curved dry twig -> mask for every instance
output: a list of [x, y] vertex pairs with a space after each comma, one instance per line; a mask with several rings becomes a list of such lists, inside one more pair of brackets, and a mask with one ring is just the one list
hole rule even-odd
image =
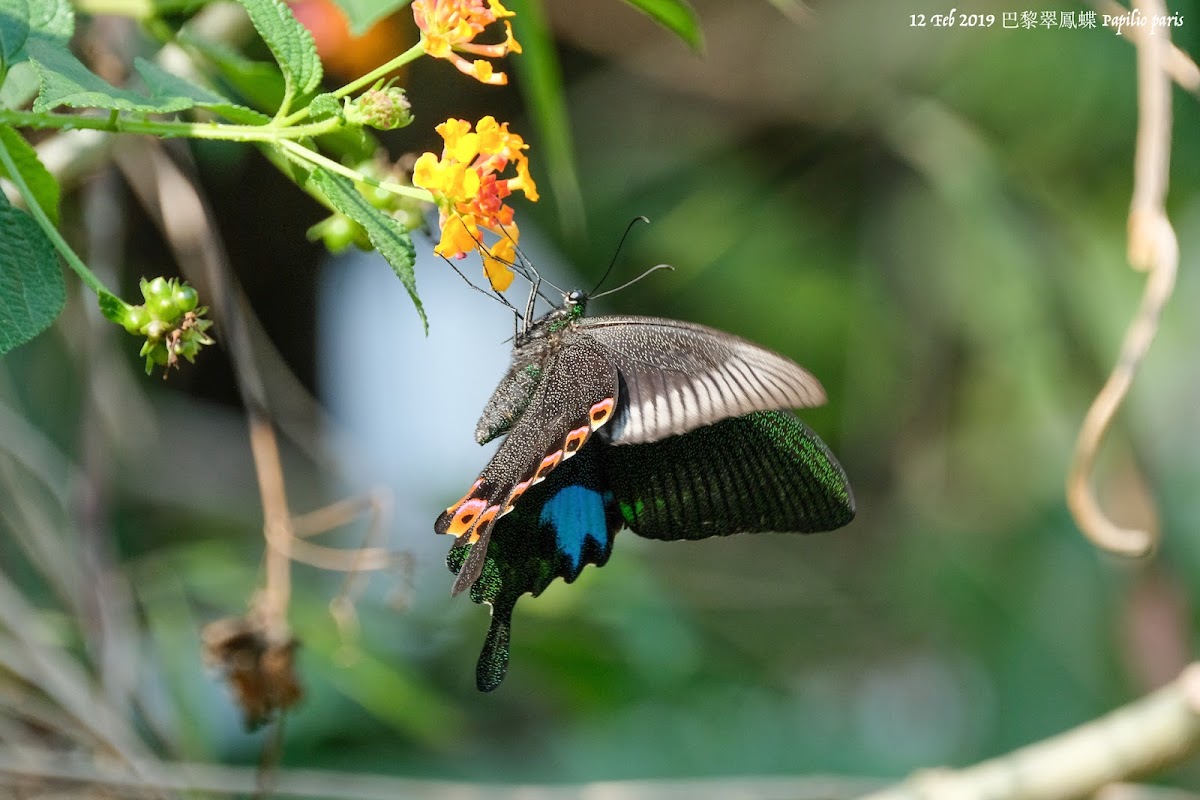
[[[1173, 44], [1168, 44], [1167, 51], [1163, 66], [1176, 84], [1187, 91], [1200, 95], [1200, 68], [1188, 54]], [[1103, 14], [1113, 17], [1129, 14], [1129, 10], [1114, 0], [1093, 0], [1092, 5]], [[1121, 35], [1126, 36], [1136, 44], [1140, 44], [1149, 33], [1144, 27], [1122, 27]]]
[[[1128, 260], [1134, 268], [1149, 273], [1141, 305], [1125, 336], [1117, 364], [1090, 407], [1078, 437], [1067, 484], [1067, 501], [1078, 526], [1097, 546], [1116, 554], [1139, 558], [1152, 552], [1157, 542], [1157, 530], [1120, 527], [1102, 511], [1090, 481], [1096, 456], [1105, 434], [1128, 391], [1137, 370], [1157, 332], [1161, 312], [1173, 291], [1179, 258], [1177, 239], [1164, 209], [1169, 172], [1171, 121], [1171, 77], [1167, 67], [1171, 44], [1163, 28], [1153, 33], [1136, 37], [1140, 102], [1134, 175], [1135, 182], [1128, 225]], [[1141, 0], [1134, 7], [1150, 17], [1167, 13], [1161, 0]]]

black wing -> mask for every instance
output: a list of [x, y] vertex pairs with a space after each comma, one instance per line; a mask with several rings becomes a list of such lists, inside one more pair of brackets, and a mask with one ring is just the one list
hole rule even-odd
[[666, 319], [631, 316], [610, 316], [581, 319], [577, 328], [604, 347], [619, 370], [622, 401], [616, 417], [606, 432], [613, 444], [642, 444], [685, 433], [722, 420], [751, 412], [818, 406], [825, 402], [825, 393], [817, 378], [793, 361], [741, 338], [705, 326]]
[[[610, 555], [614, 536], [623, 522], [610, 493], [605, 490], [599, 464], [604, 445], [590, 447], [567, 464], [554, 471], [545, 482], [529, 491], [513, 512], [496, 523], [483, 557], [481, 573], [469, 592], [473, 602], [491, 605], [491, 623], [476, 668], [477, 687], [486, 692], [499, 686], [507, 671], [513, 609], [518, 599], [527, 593], [537, 596], [557, 577], [571, 583], [587, 564], [603, 565]], [[478, 543], [452, 549], [446, 560], [451, 571], [460, 574]]]
[[856, 503], [844, 471], [822, 440], [790, 411], [755, 412], [650, 444], [603, 448], [606, 474], [615, 499], [629, 528], [643, 537], [668, 540], [693, 539], [747, 532], [811, 532], [833, 530], [853, 520]]
[[469, 557], [459, 572], [452, 591], [456, 594], [472, 584], [480, 574], [492, 529], [497, 519], [512, 511], [519, 498], [532, 486], [539, 483], [562, 462], [574, 456], [594, 431], [609, 421], [618, 402], [618, 381], [616, 369], [602, 350], [583, 337], [567, 336], [545, 362], [544, 373], [526, 407], [491, 460], [464, 497], [440, 515], [434, 524], [435, 532], [455, 535], [462, 544], [473, 543]]

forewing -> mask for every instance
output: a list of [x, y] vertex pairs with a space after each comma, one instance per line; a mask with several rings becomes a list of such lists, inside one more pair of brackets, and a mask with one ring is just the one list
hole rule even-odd
[[544, 480], [561, 463], [575, 456], [594, 432], [609, 421], [619, 400], [617, 371], [604, 352], [586, 338], [567, 334], [546, 360], [543, 374], [524, 412], [465, 496], [442, 513], [435, 522], [435, 532], [453, 534], [461, 540], [476, 544], [454, 583], [453, 593], [460, 592], [476, 580], [483, 566], [488, 540], [497, 519], [512, 511], [524, 493]]
[[545, 339], [540, 339], [514, 351], [510, 368], [497, 386], [485, 407], [477, 424], [475, 435], [476, 441], [482, 445], [507, 432], [526, 411], [539, 384], [549, 355], [549, 342]]
[[845, 472], [822, 440], [790, 411], [756, 412], [701, 428], [688, 434], [642, 445], [603, 448], [605, 473], [625, 521], [634, 532], [645, 537], [664, 540], [695, 539], [746, 532], [812, 532], [837, 529], [855, 517], [855, 501]]
[[[554, 472], [541, 484], [530, 489], [513, 512], [496, 522], [482, 562], [481, 571], [470, 592], [472, 600], [492, 606], [491, 624], [476, 668], [477, 685], [482, 692], [498, 687], [508, 667], [512, 612], [517, 601], [523, 594], [539, 595], [556, 577], [572, 583], [586, 564], [604, 565], [610, 555], [614, 536], [623, 521], [610, 494], [605, 491], [599, 465], [601, 446], [592, 446]], [[459, 574], [479, 544], [464, 544], [451, 550], [446, 561], [451, 571]]]
[[608, 350], [620, 373], [622, 400], [616, 417], [606, 433], [614, 444], [641, 444], [692, 431], [706, 425], [752, 412], [818, 406], [825, 402], [825, 392], [817, 379], [794, 361], [741, 338], [700, 325], [667, 319], [631, 316], [612, 316], [581, 319], [578, 328]]

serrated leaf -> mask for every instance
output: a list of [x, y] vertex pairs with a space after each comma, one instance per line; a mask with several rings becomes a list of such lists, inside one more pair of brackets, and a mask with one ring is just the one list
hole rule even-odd
[[29, 59], [27, 49], [30, 42], [37, 40], [65, 49], [74, 31], [74, 11], [68, 0], [0, 0], [0, 55], [3, 59], [3, 66], [6, 70]]
[[322, 93], [313, 98], [308, 105], [310, 121], [315, 122], [341, 115], [344, 105], [331, 93]]
[[172, 113], [192, 107], [194, 103], [187, 98], [177, 97], [157, 101], [126, 89], [115, 87], [90, 71], [63, 45], [40, 39], [30, 39], [28, 46], [29, 55], [41, 79], [41, 90], [33, 105], [34, 112], [43, 113], [63, 105], [75, 108], [93, 108], [144, 113]]
[[361, 36], [377, 21], [409, 5], [412, 0], [335, 0], [335, 4], [341, 9], [346, 18], [351, 33], [356, 36]]
[[134, 60], [134, 67], [145, 83], [156, 101], [165, 102], [173, 98], [185, 97], [198, 108], [208, 109], [240, 124], [264, 124], [271, 119], [267, 116], [245, 106], [236, 103], [212, 91], [166, 71], [151, 61], [139, 57]]
[[65, 45], [74, 34], [74, 10], [69, 0], [34, 0], [29, 7], [29, 21], [31, 34], [46, 39], [57, 40]]
[[299, 96], [307, 94], [316, 89], [322, 77], [322, 67], [312, 34], [298, 22], [289, 8], [278, 0], [239, 0], [246, 9], [253, 24], [277, 61], [285, 81], [285, 104]]
[[320, 168], [312, 170], [310, 178], [335, 209], [361, 225], [374, 247], [388, 262], [408, 292], [428, 334], [428, 322], [417, 292], [414, 269], [415, 251], [409, 232], [394, 219], [373, 206], [355, 187], [353, 181]]
[[[32, 193], [36, 202], [57, 227], [58, 221], [58, 210], [60, 191], [58, 183], [41, 162], [34, 148], [17, 131], [6, 125], [0, 125], [0, 146], [7, 150], [15, 163], [21, 177]], [[4, 166], [0, 163], [0, 177], [10, 177]]]
[[521, 76], [518, 85], [530, 108], [539, 136], [540, 152], [545, 162], [544, 174], [548, 174], [553, 188], [561, 223], [567, 232], [577, 234], [582, 231], [584, 214], [582, 194], [579, 183], [558, 55], [539, 2], [527, 0], [510, 0], [507, 7], [516, 14], [512, 21], [515, 36], [522, 46], [522, 56], [512, 60], [514, 70]]
[[670, 31], [674, 33], [694, 50], [699, 51], [704, 50], [703, 35], [699, 27], [698, 18], [694, 9], [686, 0], [624, 0], [630, 5], [636, 8]]
[[0, 0], [0, 58], [2, 65], [6, 68], [15, 62], [25, 46], [30, 30], [29, 8], [27, 0]]
[[0, 193], [0, 355], [34, 338], [51, 325], [65, 306], [65, 284], [54, 248], [39, 225], [26, 213], [9, 205]]
[[217, 70], [224, 81], [243, 98], [257, 108], [277, 108], [283, 99], [285, 90], [284, 80], [278, 68], [271, 64], [247, 59], [235, 51], [221, 44], [190, 35], [186, 31], [179, 36], [180, 43], [199, 51]]

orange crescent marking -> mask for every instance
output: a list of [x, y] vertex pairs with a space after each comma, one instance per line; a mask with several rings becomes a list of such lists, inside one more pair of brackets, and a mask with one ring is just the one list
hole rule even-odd
[[453, 513], [469, 499], [471, 498], [474, 493], [482, 483], [482, 479], [477, 479], [464, 496], [460, 500], [449, 506], [446, 510], [447, 513]]
[[515, 485], [512, 490], [508, 502], [510, 505], [527, 490], [532, 483], [532, 477]]
[[477, 518], [487, 507], [487, 502], [484, 498], [467, 499], [459, 506], [445, 532], [457, 537], [474, 530], [477, 525]]
[[558, 450], [543, 458], [532, 479], [533, 484], [539, 483], [545, 479], [546, 475], [554, 469], [561, 462], [563, 455], [562, 450]]
[[477, 542], [480, 536], [480, 529], [485, 525], [497, 517], [500, 508], [497, 504], [488, 507], [480, 514], [476, 523], [472, 530], [468, 541], [471, 543]]
[[591, 407], [589, 411], [589, 418], [591, 430], [595, 430], [605, 424], [610, 418], [614, 408], [614, 398], [607, 398], [598, 402]]
[[590, 425], [586, 425], [569, 432], [566, 437], [563, 447], [563, 458], [564, 460], [573, 456], [580, 450], [590, 435], [591, 431]]

